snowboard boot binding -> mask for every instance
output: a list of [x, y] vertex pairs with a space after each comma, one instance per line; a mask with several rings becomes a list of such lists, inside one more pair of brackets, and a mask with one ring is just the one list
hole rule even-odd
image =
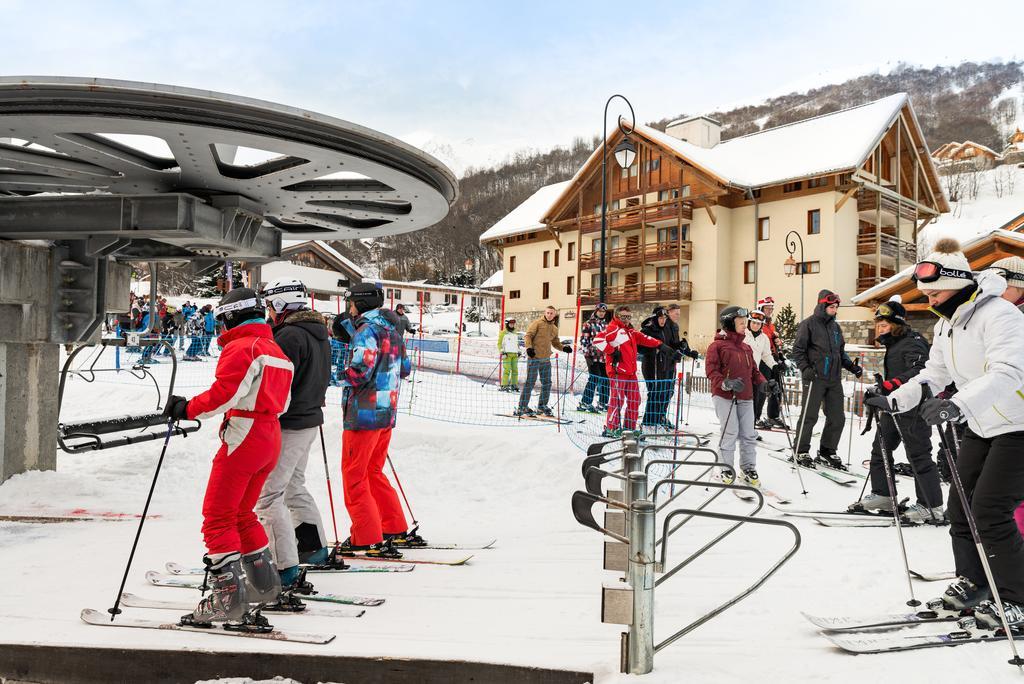
[[281, 578], [274, 563], [269, 547], [265, 547], [257, 551], [242, 556], [242, 568], [245, 574], [247, 595], [247, 599], [249, 603], [257, 606], [275, 602], [282, 590]]
[[211, 627], [216, 622], [242, 621], [249, 609], [246, 585], [241, 565], [241, 557], [239, 553], [230, 553], [218, 558], [212, 559], [206, 555], [203, 559], [207, 569], [207, 577], [204, 583], [210, 587], [211, 593], [202, 599], [194, 611], [181, 617], [179, 624], [186, 626]]
[[962, 611], [976, 607], [990, 599], [990, 588], [986, 587], [980, 587], [972, 581], [964, 577], [960, 577], [947, 588], [940, 600], [943, 608], [954, 611]]

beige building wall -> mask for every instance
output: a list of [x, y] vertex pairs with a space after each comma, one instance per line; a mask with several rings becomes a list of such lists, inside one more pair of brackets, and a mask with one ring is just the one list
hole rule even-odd
[[[505, 297], [505, 315], [517, 316], [517, 329], [524, 329], [527, 322], [540, 315], [546, 306], [552, 305], [558, 309], [560, 316], [560, 335], [572, 336], [575, 328], [575, 315], [577, 294], [580, 285], [576, 280], [577, 261], [579, 253], [579, 244], [575, 245], [575, 256], [572, 262], [568, 260], [568, 242], [576, 243], [576, 236], [563, 235], [561, 248], [552, 238], [506, 245], [503, 250], [503, 289]], [[573, 278], [573, 293], [568, 295], [566, 280], [569, 276]], [[547, 250], [549, 254], [549, 268], [543, 268], [543, 254]], [[545, 299], [543, 295], [543, 282], [549, 283], [549, 297]], [[511, 256], [516, 256], [516, 271], [510, 271]], [[554, 253], [557, 249], [559, 253], [559, 266], [554, 266]], [[512, 299], [510, 293], [519, 290], [520, 298]]]

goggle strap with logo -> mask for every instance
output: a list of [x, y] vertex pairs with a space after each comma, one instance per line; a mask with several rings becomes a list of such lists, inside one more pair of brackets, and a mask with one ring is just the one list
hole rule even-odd
[[289, 292], [300, 292], [305, 293], [306, 289], [304, 285], [300, 283], [293, 284], [287, 284], [264, 290], [262, 294], [264, 297], [268, 297]]
[[215, 318], [219, 318], [225, 314], [241, 310], [248, 309], [261, 308], [261, 304], [259, 300], [255, 298], [250, 298], [223, 305], [218, 305], [214, 310], [214, 314]]
[[972, 271], [965, 271], [957, 269], [947, 268], [937, 262], [927, 261], [916, 263], [912, 279], [919, 282], [928, 283], [934, 282], [943, 277], [947, 277], [968, 280], [975, 280]]
[[988, 267], [993, 270], [998, 271], [1003, 278], [1008, 281], [1011, 280], [1024, 281], [1024, 273], [1021, 273], [1009, 270], [1003, 267]]

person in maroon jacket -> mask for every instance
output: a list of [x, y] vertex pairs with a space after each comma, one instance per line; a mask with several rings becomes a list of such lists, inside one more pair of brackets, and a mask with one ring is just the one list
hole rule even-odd
[[[603, 437], [619, 437], [623, 431], [633, 431], [636, 425], [640, 400], [637, 376], [637, 366], [638, 346], [657, 348], [674, 358], [682, 354], [659, 340], [637, 331], [632, 325], [632, 312], [626, 305], [615, 309], [614, 318], [604, 330], [593, 337], [593, 346], [604, 353], [611, 394]], [[625, 418], [620, 429], [620, 410], [625, 405]]]
[[[743, 483], [756, 487], [760, 486], [756, 468], [756, 445], [757, 435], [754, 424], [753, 398], [755, 386], [766, 382], [754, 360], [752, 349], [744, 343], [748, 311], [737, 305], [724, 308], [720, 315], [721, 328], [706, 352], [706, 371], [709, 379], [713, 403], [721, 426], [720, 459], [731, 467], [721, 470], [720, 479], [728, 485], [735, 481], [734, 456], [736, 442], [740, 441], [740, 465]], [[769, 383], [769, 391], [775, 390], [772, 379]]]

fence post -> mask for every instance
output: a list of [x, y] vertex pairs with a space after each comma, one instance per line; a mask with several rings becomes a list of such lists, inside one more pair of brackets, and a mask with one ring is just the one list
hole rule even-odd
[[465, 295], [463, 293], [460, 297], [460, 314], [458, 327], [457, 350], [457, 355], [455, 371], [458, 375], [460, 367], [461, 347], [462, 338], [463, 316]]
[[[632, 503], [630, 513], [628, 583], [632, 589], [633, 607], [632, 623], [628, 633], [627, 666], [624, 671], [633, 674], [647, 674], [653, 670], [654, 647], [653, 628], [654, 607], [655, 507], [651, 501], [643, 499]], [[632, 473], [629, 485], [633, 485]]]
[[570, 386], [566, 389], [571, 393], [575, 378], [575, 371], [576, 359], [579, 343], [580, 318], [581, 314], [581, 300], [577, 295], [575, 329], [573, 341], [573, 347], [570, 377]]

